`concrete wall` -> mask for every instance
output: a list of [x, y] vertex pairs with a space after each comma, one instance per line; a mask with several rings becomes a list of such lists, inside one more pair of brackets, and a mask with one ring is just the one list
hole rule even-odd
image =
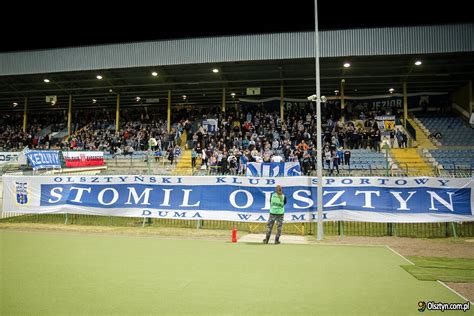
[[460, 114], [469, 119], [471, 113], [473, 108], [473, 92], [472, 81], [470, 81], [455, 91], [452, 95], [451, 100], [453, 104], [453, 108], [457, 110]]

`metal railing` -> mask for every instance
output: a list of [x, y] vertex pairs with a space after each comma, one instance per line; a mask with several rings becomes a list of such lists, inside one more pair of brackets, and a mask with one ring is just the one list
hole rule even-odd
[[[147, 226], [201, 229], [230, 230], [236, 226], [238, 230], [253, 233], [264, 233], [266, 228], [266, 223], [256, 223], [209, 220], [156, 219], [156, 218], [145, 221], [144, 218], [101, 216], [73, 214], [29, 214], [0, 218], [0, 223], [36, 223], [70, 225], [105, 226], [130, 227], [140, 227]], [[333, 221], [335, 222], [324, 222], [324, 230], [326, 235], [353, 236], [390, 236], [431, 238], [454, 237], [474, 237], [474, 222], [444, 223], [387, 223], [353, 222]], [[307, 223], [284, 223], [283, 232], [287, 234], [314, 235], [316, 231], [316, 222]]]
[[415, 129], [409, 121], [407, 118], [406, 123], [406, 129], [407, 131], [413, 139], [414, 140], [416, 140], [416, 131]]
[[[393, 162], [389, 165], [390, 175], [391, 176], [407, 176], [409, 172], [408, 164], [404, 162], [398, 163]], [[405, 167], [406, 167], [404, 172], [400, 169], [394, 169], [394, 166], [398, 166], [399, 165], [405, 165]], [[397, 174], [396, 171], [400, 171], [402, 172], [401, 174]]]

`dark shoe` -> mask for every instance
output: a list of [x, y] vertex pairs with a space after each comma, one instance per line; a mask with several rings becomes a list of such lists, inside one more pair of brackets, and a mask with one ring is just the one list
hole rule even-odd
[[275, 244], [280, 244], [280, 242], [277, 238], [277, 240], [275, 240]]
[[263, 239], [263, 243], [266, 244], [268, 244], [268, 239], [264, 238], [266, 239]]

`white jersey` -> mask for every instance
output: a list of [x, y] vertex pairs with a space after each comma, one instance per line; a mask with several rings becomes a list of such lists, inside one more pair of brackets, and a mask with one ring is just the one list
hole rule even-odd
[[272, 157], [271, 160], [272, 162], [276, 162], [278, 163], [283, 162], [283, 158], [280, 156], [276, 155]]

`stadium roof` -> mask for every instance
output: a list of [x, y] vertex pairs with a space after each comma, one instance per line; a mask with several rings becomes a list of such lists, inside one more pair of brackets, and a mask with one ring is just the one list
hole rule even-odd
[[[72, 94], [76, 106], [89, 106], [94, 98], [97, 105], [114, 106], [115, 100], [112, 94], [121, 93], [123, 106], [138, 104], [135, 97], [140, 97], [143, 103], [148, 98], [166, 98], [168, 90], [172, 90], [173, 104], [187, 102], [191, 104], [218, 105], [222, 99], [222, 88], [226, 88], [227, 100], [232, 100], [229, 93], [236, 93], [236, 98], [243, 97], [246, 87], [261, 87], [262, 97], [279, 96], [281, 83], [286, 97], [301, 98], [314, 93], [315, 74], [312, 32], [270, 34], [219, 37], [106, 45], [0, 54], [0, 110], [11, 109], [13, 102], [21, 103], [24, 96], [28, 96], [30, 105], [38, 109], [50, 107], [43, 98], [48, 95], [58, 95], [57, 107], [67, 106], [67, 95]], [[474, 24], [448, 25], [321, 31], [321, 64], [322, 94], [333, 95], [343, 78], [347, 95], [386, 94], [390, 87], [401, 93], [402, 82], [407, 82], [409, 92], [451, 92], [474, 77]], [[422, 60], [422, 66], [414, 66], [416, 60]], [[347, 68], [342, 65], [347, 62], [352, 66]], [[182, 95], [187, 95], [186, 101], [182, 100]], [[152, 76], [152, 72], [157, 72], [158, 76]], [[102, 80], [96, 78], [100, 73]]]

